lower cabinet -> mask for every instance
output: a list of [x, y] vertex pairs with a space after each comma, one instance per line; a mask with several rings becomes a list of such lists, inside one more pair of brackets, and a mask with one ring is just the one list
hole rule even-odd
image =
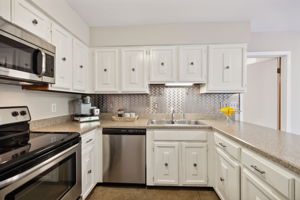
[[285, 200], [287, 199], [276, 192], [268, 185], [265, 183], [254, 174], [247, 169], [243, 169], [242, 176], [242, 183], [241, 181], [242, 187], [242, 200]]
[[96, 129], [82, 135], [82, 198], [85, 199], [99, 181], [99, 176], [101, 167], [99, 165], [101, 157], [97, 151], [98, 151], [98, 147], [101, 145], [101, 141], [99, 141], [99, 130]]
[[[208, 162], [206, 136], [206, 132], [191, 131], [183, 130], [184, 131], [176, 130], [170, 132], [167, 130], [163, 131], [158, 131], [153, 134], [155, 138], [151, 141], [146, 143], [153, 145], [153, 149], [147, 155], [148, 165], [146, 170], [154, 171], [147, 174], [149, 176], [153, 176], [153, 179], [148, 179], [147, 183], [148, 185], [175, 186], [207, 186], [208, 182]], [[148, 134], [147, 138], [151, 138], [151, 130]], [[164, 139], [167, 133], [169, 140]]]
[[222, 200], [239, 200], [240, 198], [240, 167], [239, 163], [230, 158], [227, 154], [217, 147], [216, 152], [216, 173], [215, 190], [221, 199]]

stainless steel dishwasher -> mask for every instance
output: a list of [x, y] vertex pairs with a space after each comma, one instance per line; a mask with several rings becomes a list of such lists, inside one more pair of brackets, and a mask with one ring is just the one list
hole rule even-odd
[[119, 183], [142, 184], [146, 184], [146, 161], [145, 156], [146, 129], [142, 129], [112, 128], [104, 128], [103, 131], [103, 183]]

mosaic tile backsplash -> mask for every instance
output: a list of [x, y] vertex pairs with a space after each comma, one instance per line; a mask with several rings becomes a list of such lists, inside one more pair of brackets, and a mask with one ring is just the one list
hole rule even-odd
[[211, 114], [215, 114], [220, 113], [219, 111], [220, 107], [229, 106], [233, 106], [239, 110], [239, 94], [200, 94], [200, 86], [196, 85], [191, 87], [167, 87], [163, 85], [150, 85], [150, 94], [117, 94], [93, 95], [91, 96], [92, 104], [100, 108], [102, 113], [115, 113], [119, 108], [123, 108], [127, 112], [134, 112], [144, 114], [169, 113], [173, 107], [176, 113], [192, 113]]

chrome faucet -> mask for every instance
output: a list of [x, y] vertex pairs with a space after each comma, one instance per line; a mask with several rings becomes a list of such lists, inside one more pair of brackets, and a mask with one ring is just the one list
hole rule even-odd
[[174, 124], [175, 124], [175, 118], [174, 120], [175, 116], [175, 109], [173, 108], [171, 108], [171, 123]]

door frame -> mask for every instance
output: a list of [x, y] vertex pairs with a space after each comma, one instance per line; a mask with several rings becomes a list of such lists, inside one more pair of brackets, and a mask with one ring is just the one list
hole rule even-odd
[[[282, 75], [281, 83], [282, 81], [281, 88], [281, 109], [282, 107], [281, 114], [281, 129], [282, 131], [291, 132], [291, 52], [289, 51], [266, 51], [264, 52], [247, 52], [247, 58], [276, 58], [280, 57], [283, 58], [282, 61]], [[240, 111], [241, 109], [240, 117], [240, 121], [243, 121], [243, 94], [241, 94], [240, 97]]]

